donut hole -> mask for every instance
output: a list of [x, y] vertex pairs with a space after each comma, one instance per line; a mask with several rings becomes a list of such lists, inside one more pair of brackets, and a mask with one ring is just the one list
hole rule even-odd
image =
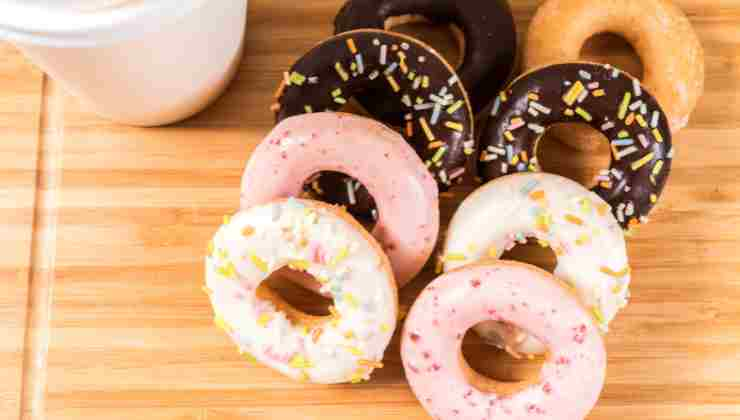
[[[601, 171], [609, 167], [611, 160], [611, 154], [608, 140], [602, 133], [586, 124], [575, 124], [579, 127], [583, 127], [588, 133], [599, 138], [594, 144], [593, 149], [585, 150], [569, 146], [565, 144], [546, 132], [538, 142], [537, 151], [537, 158], [544, 172], [556, 174], [573, 180], [590, 189], [596, 185], [598, 176]], [[560, 123], [549, 128], [562, 126]]]
[[464, 34], [458, 25], [451, 23], [435, 23], [423, 16], [419, 15], [402, 15], [387, 19], [385, 23], [385, 30], [401, 33], [415, 38], [430, 46], [440, 53], [450, 65], [457, 69], [462, 65], [466, 43]]
[[473, 329], [469, 329], [463, 338], [461, 350], [461, 364], [469, 382], [483, 392], [496, 392], [500, 395], [510, 395], [523, 389], [538, 381], [545, 357], [530, 358], [516, 358], [506, 352], [483, 341]]
[[369, 232], [373, 231], [377, 222], [379, 214], [375, 200], [364, 185], [358, 180], [342, 172], [326, 171], [310, 177], [304, 184], [302, 197], [326, 202], [332, 204], [345, 206], [350, 214]]
[[309, 289], [317, 290], [319, 283], [308, 273], [296, 270], [286, 266], [273, 272], [266, 280], [261, 283], [257, 291], [258, 297], [270, 301], [279, 309], [286, 313], [289, 319], [297, 325], [319, 323], [323, 317], [328, 317], [331, 313], [329, 309], [333, 303], [332, 299], [323, 296]]
[[583, 45], [580, 52], [580, 60], [613, 65], [629, 73], [633, 76], [642, 79], [644, 75], [644, 71], [643, 64], [639, 56], [631, 44], [624, 38], [617, 34], [606, 32], [593, 35]]
[[553, 272], [557, 264], [557, 257], [551, 248], [541, 245], [535, 238], [528, 238], [526, 244], [518, 244], [509, 250], [505, 251], [501, 258], [507, 260], [513, 260], [530, 264], [549, 272]]

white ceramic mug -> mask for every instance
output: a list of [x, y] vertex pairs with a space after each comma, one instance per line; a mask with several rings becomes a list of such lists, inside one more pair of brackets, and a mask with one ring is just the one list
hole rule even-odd
[[247, 0], [0, 0], [0, 37], [11, 41], [32, 61], [69, 91], [86, 101], [96, 113], [121, 123], [143, 126], [163, 125], [187, 118], [201, 110], [222, 93], [235, 74], [241, 58], [247, 14]]

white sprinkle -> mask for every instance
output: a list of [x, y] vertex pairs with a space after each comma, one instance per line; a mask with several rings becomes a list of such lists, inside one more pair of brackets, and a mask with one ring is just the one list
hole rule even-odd
[[380, 43], [379, 39], [375, 38], [374, 40], [373, 38], [373, 45], [378, 46], [380, 45]]
[[441, 170], [438, 172], [440, 179], [444, 184], [449, 184], [449, 179], [448, 179], [446, 171], [443, 169]]
[[488, 154], [484, 152], [484, 154], [482, 160], [485, 162], [490, 162], [494, 160], [498, 159], [498, 155], [494, 154]]
[[598, 82], [592, 82], [588, 84], [587, 87], [592, 90], [598, 89], [600, 87], [600, 83]]
[[538, 134], [544, 133], [545, 129], [543, 126], [533, 123], [529, 123], [527, 126], [529, 129]]
[[408, 43], [404, 42], [401, 44], [401, 48], [404, 50], [408, 50], [410, 47]]
[[619, 69], [615, 68], [614, 68], [612, 72], [612, 78], [614, 79], [618, 78], [621, 73]]
[[501, 104], [501, 100], [499, 96], [498, 95], [495, 101], [491, 112], [491, 116], [496, 116], [499, 110]]
[[640, 112], [643, 115], [647, 115], [647, 107], [645, 103], [643, 103], [641, 107]]
[[638, 100], [630, 105], [629, 108], [630, 111], [634, 111], [641, 107], [643, 105], [643, 101], [642, 100]]
[[408, 94], [404, 94], [402, 98], [402, 103], [408, 107], [412, 107], [412, 102]]
[[449, 86], [453, 86], [455, 84], [459, 81], [459, 79], [457, 75], [452, 75], [448, 80], [448, 84]]
[[461, 167], [456, 169], [449, 174], [449, 179], [452, 180], [457, 178], [461, 176], [465, 173], [466, 169], [465, 167]]
[[638, 79], [633, 79], [633, 83], [634, 93], [636, 97], [640, 97], [642, 94], [642, 90], [640, 82]]
[[360, 74], [364, 74], [365, 68], [363, 58], [361, 54], [357, 54], [356, 53], [355, 58], [357, 65], [358, 73]]
[[622, 150], [617, 153], [617, 158], [618, 160], [623, 158], [638, 151], [638, 150], [635, 146], [631, 146]]
[[381, 73], [377, 70], [374, 71], [367, 77], [371, 80], [375, 80], [380, 74]]
[[404, 117], [406, 121], [411, 121], [413, 118], [413, 114], [411, 113], [406, 113]]
[[530, 107], [528, 109], [528, 113], [533, 116], [535, 117], [539, 116], [539, 114], [534, 108]]
[[618, 220], [620, 223], [624, 223], [625, 219], [624, 212], [625, 207], [626, 207], [624, 203], [620, 203], [617, 209], [617, 216]]
[[415, 78], [413, 85], [413, 89], [416, 90], [420, 87], [422, 81], [422, 77], [420, 76]]
[[671, 159], [673, 159], [674, 155], [674, 148], [673, 146], [666, 156], [666, 158]]
[[634, 215], [634, 211], [635, 211], [633, 202], [630, 201], [627, 206], [625, 211], [625, 215], [627, 216], [631, 216]]
[[613, 122], [609, 121], [608, 121], [601, 126], [601, 130], [604, 131], [610, 130], [611, 129], [615, 127], [615, 125]]
[[473, 148], [475, 145], [475, 141], [473, 140], [467, 140], [469, 141], [465, 141], [463, 144], [465, 148]]
[[432, 94], [428, 95], [432, 101], [440, 105], [445, 106], [450, 105], [453, 103], [451, 101], [445, 98]]
[[[447, 86], [443, 86], [440, 90], [438, 94], [441, 97], [445, 97], [447, 96], [447, 92], [448, 90]], [[452, 96], [451, 94], [450, 96]]]
[[310, 84], [318, 84], [319, 82], [319, 77], [317, 76], [312, 76], [308, 78], [309, 85]]
[[355, 191], [353, 187], [353, 181], [349, 179], [345, 179], [345, 182], [346, 190], [349, 202], [352, 206], [356, 204], [356, 200]]
[[387, 52], [388, 48], [387, 45], [383, 44], [381, 47], [380, 54], [380, 64], [382, 65], [386, 65], [387, 59]]
[[507, 164], [502, 162], [501, 165], [501, 172], [505, 174], [506, 173], [508, 172], [508, 166]]
[[513, 160], [513, 149], [512, 145], [508, 145], [506, 146], [507, 156], [507, 161], [510, 162]]
[[426, 61], [426, 57], [424, 56], [420, 56], [419, 55], [418, 60], [420, 63], [424, 63]]
[[354, 185], [354, 189], [355, 191], [359, 190], [360, 186], [361, 188], [361, 183], [359, 181], [355, 181]]
[[438, 103], [434, 105], [434, 109], [432, 115], [430, 119], [430, 123], [431, 125], [435, 125], [438, 123], [442, 108], [442, 106]]
[[551, 108], [546, 107], [539, 103], [534, 101], [529, 103], [529, 106], [542, 113], [548, 115], [551, 113]]
[[641, 133], [637, 135], [639, 141], [643, 148], [647, 148], [649, 145], [649, 143], [647, 137], [643, 134]]
[[580, 77], [586, 80], [591, 80], [592, 77], [591, 74], [583, 70], [580, 70], [579, 73]]
[[371, 211], [371, 215], [373, 219], [373, 220], [377, 221], [378, 217], [378, 214], [377, 209], [372, 209]]
[[434, 105], [436, 104], [429, 102], [431, 103], [426, 103], [418, 104], [414, 105], [414, 109], [418, 111], [430, 109], [436, 106]]
[[582, 103], [587, 97], [589, 95], [589, 91], [587, 90], [583, 90], [583, 91], [579, 96], [577, 100], [578, 103]]
[[494, 153], [498, 155], [505, 155], [506, 153], [505, 149], [494, 146], [488, 146], [487, 149], [489, 152]]
[[569, 81], [567, 80], [563, 82], [565, 86], [570, 86], [572, 83]]
[[397, 62], [393, 62], [384, 72], [385, 75], [390, 75], [398, 68], [398, 64]]
[[625, 185], [624, 190], [626, 192], [630, 192], [632, 188], [628, 185]]
[[656, 110], [655, 110], [652, 115], [651, 122], [650, 124], [651, 128], [657, 128], [659, 121], [660, 116], [660, 112]]
[[605, 175], [601, 174], [596, 177], [596, 182], [608, 182], [610, 179], [608, 175]]
[[621, 180], [623, 177], [624, 173], [621, 171], [615, 168], [608, 172], [611, 173], [617, 180]]

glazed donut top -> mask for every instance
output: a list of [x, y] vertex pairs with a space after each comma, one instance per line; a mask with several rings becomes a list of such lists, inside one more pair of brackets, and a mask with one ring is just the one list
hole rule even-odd
[[348, 100], [367, 88], [382, 87], [403, 105], [406, 113], [403, 134], [416, 150], [442, 187], [461, 181], [469, 155], [473, 155], [475, 144], [473, 137], [474, 122], [466, 92], [454, 71], [435, 51], [411, 37], [377, 30], [359, 30], [344, 33], [324, 41], [296, 62], [290, 71], [286, 72], [283, 83], [278, 91], [278, 103], [273, 106], [278, 121], [297, 114], [339, 110]]
[[585, 123], [600, 131], [611, 142], [612, 162], [609, 170], [602, 171], [594, 191], [610, 205], [617, 219], [624, 228], [647, 221], [647, 215], [657, 201], [667, 181], [673, 155], [671, 135], [665, 115], [652, 95], [641, 86], [640, 81], [610, 65], [587, 63], [567, 63], [551, 65], [526, 74], [514, 81], [507, 91], [501, 93], [492, 110], [492, 115], [482, 133], [479, 172], [483, 179], [491, 179], [514, 172], [532, 171], [540, 169], [535, 155], [537, 142], [546, 129], [553, 124], [577, 122]]
[[[295, 379], [319, 383], [357, 382], [368, 378], [373, 368], [378, 367], [395, 328], [397, 313], [397, 297], [395, 283], [387, 258], [370, 235], [346, 213], [322, 203], [304, 200], [288, 199], [253, 207], [226, 218], [210, 244], [206, 261], [206, 287], [216, 314], [215, 322], [233, 339], [246, 358], [253, 358]], [[323, 289], [331, 294], [334, 304], [331, 317], [315, 317], [301, 312], [271, 293], [269, 288], [262, 284], [272, 273], [285, 266], [308, 273], [323, 284]]]
[[[465, 37], [462, 64], [457, 71], [470, 96], [474, 113], [480, 112], [505, 85], [513, 73], [517, 52], [517, 36], [514, 20], [508, 2], [503, 0], [469, 1], [443, 0], [349, 0], [343, 7], [335, 19], [335, 34], [361, 28], [384, 29], [388, 18], [410, 15], [421, 15], [435, 23], [454, 23], [461, 29]], [[398, 120], [392, 115], [401, 112], [395, 104], [378, 100], [381, 98], [363, 95], [359, 100], [371, 113], [386, 121]]]

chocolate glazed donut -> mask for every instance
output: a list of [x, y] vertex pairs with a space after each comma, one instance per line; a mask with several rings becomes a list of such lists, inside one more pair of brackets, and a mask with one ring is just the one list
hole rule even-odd
[[[356, 30], [335, 36], [321, 43], [297, 61], [286, 75], [277, 93], [277, 102], [272, 106], [278, 121], [294, 115], [313, 112], [338, 110], [351, 98], [369, 88], [383, 91], [386, 96], [400, 105], [404, 112], [402, 134], [418, 153], [442, 190], [462, 181], [470, 155], [474, 153], [474, 118], [466, 92], [454, 71], [441, 56], [428, 46], [408, 36], [377, 30]], [[322, 173], [314, 183], [314, 192], [327, 201], [347, 205], [350, 212], [357, 216], [366, 216], [374, 205], [368, 192], [350, 177], [335, 173]], [[379, 172], [378, 176], [395, 176]]]
[[609, 65], [586, 63], [567, 63], [547, 66], [521, 76], [495, 101], [491, 117], [484, 128], [480, 141], [480, 154], [479, 176], [488, 180], [516, 172], [540, 170], [535, 153], [538, 141], [546, 129], [554, 124], [577, 122], [586, 123], [603, 133], [610, 141], [612, 156], [611, 166], [598, 176], [598, 185], [592, 190], [609, 203], [616, 218], [625, 229], [647, 221], [648, 214], [657, 201], [668, 179], [673, 155], [669, 125], [665, 115], [654, 97], [640, 85], [639, 80]]
[[[473, 111], [477, 114], [490, 103], [493, 97], [502, 89], [512, 76], [516, 62], [517, 48], [516, 26], [507, 0], [464, 1], [448, 0], [349, 0], [342, 8], [335, 19], [335, 34], [362, 28], [385, 29], [388, 19], [407, 15], [423, 17], [437, 24], [451, 23], [457, 26], [462, 32], [460, 39], [462, 58], [462, 63], [458, 71], [461, 81], [469, 93]], [[404, 109], [386, 95], [373, 90], [359, 95], [356, 99], [372, 115], [390, 124], [397, 124], [403, 121]]]

